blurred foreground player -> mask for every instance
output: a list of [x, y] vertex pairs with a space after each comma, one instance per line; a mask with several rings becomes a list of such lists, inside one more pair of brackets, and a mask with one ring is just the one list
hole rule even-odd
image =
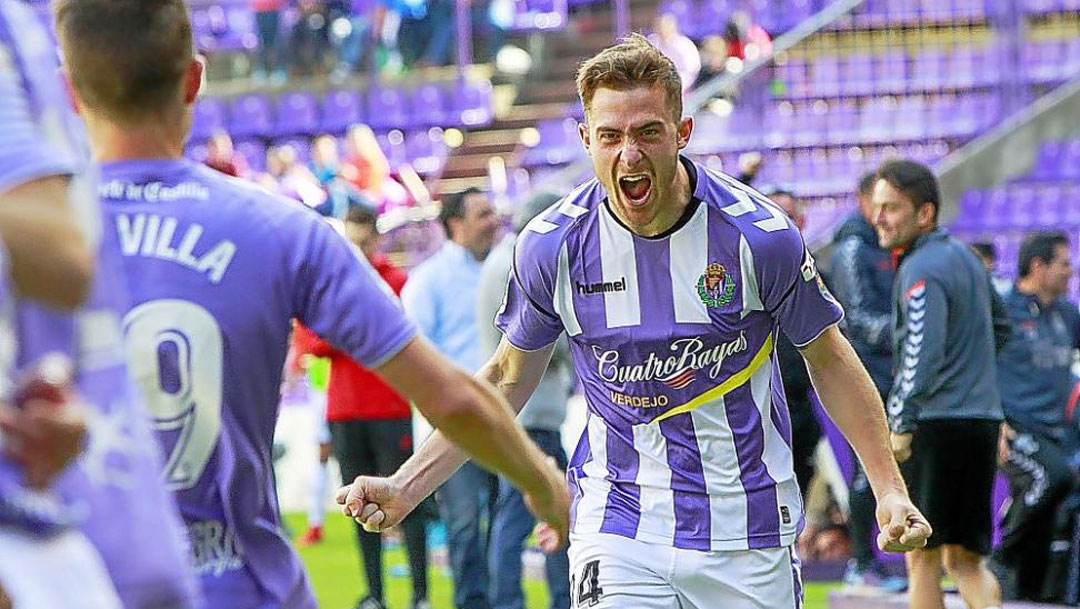
[[984, 559], [991, 551], [991, 496], [1002, 407], [998, 392], [992, 305], [993, 289], [985, 269], [971, 249], [937, 226], [940, 197], [936, 179], [930, 170], [915, 161], [889, 161], [879, 168], [872, 196], [875, 223], [881, 246], [900, 253], [893, 302], [893, 353], [897, 371], [887, 404], [894, 455], [901, 464], [917, 504], [934, 524], [935, 532], [927, 547], [907, 555], [911, 609], [932, 609], [945, 607], [940, 583], [942, 564], [956, 582], [965, 601], [974, 609], [997, 607], [1001, 602], [1000, 588]]
[[165, 480], [175, 493], [194, 548], [194, 559], [208, 607], [236, 609], [305, 609], [317, 606], [300, 562], [281, 530], [271, 465], [271, 441], [278, 411], [280, 382], [293, 318], [383, 376], [483, 464], [501, 470], [527, 492], [539, 517], [565, 532], [568, 498], [561, 477], [515, 423], [494, 391], [446, 363], [420, 340], [368, 263], [318, 215], [302, 206], [182, 158], [183, 146], [203, 71], [193, 54], [190, 22], [183, 0], [66, 0], [58, 4], [58, 32], [77, 103], [84, 118], [101, 175], [107, 237], [118, 239], [132, 305], [123, 321], [132, 373], [145, 393], [166, 459]]
[[[18, 407], [0, 406], [3, 451], [0, 463], [0, 587], [16, 609], [61, 608], [190, 609], [196, 607], [196, 589], [175, 504], [161, 483], [159, 452], [125, 370], [119, 316], [125, 303], [114, 240], [99, 235], [100, 218], [92, 182], [79, 174], [82, 164], [73, 144], [70, 105], [62, 87], [51, 44], [33, 16], [21, 6], [5, 0], [0, 3], [0, 231], [7, 249], [12, 285], [3, 285], [2, 393]], [[6, 382], [13, 365], [17, 369], [15, 387]], [[61, 470], [78, 451], [76, 465]], [[91, 271], [94, 250], [97, 254], [96, 270]]]
[[[589, 411], [588, 423], [568, 468], [574, 498], [570, 555], [574, 604], [579, 607], [664, 609], [726, 606], [769, 609], [801, 607], [799, 563], [792, 548], [801, 518], [801, 500], [792, 465], [790, 427], [773, 346], [779, 329], [802, 350], [817, 392], [860, 456], [879, 500], [880, 545], [893, 552], [921, 547], [932, 531], [911, 501], [889, 450], [884, 414], [872, 382], [835, 325], [843, 314], [824, 288], [798, 231], [773, 203], [729, 177], [712, 172], [679, 154], [689, 141], [694, 121], [682, 117], [680, 80], [673, 63], [638, 35], [587, 59], [578, 72], [578, 86], [587, 122], [579, 129], [597, 176], [529, 223], [517, 242], [514, 270], [497, 324], [505, 335], [497, 352], [477, 376], [493, 381], [520, 410], [544, 372], [556, 339], [566, 331]], [[390, 480], [359, 479], [342, 499], [350, 513], [377, 494], [386, 497], [368, 519], [369, 526], [393, 525], [466, 458], [438, 433]]]

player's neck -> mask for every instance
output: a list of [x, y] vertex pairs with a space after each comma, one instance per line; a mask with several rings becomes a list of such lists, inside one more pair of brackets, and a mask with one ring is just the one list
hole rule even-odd
[[1022, 293], [1034, 295], [1039, 302], [1044, 307], [1053, 303], [1058, 298], [1053, 294], [1046, 290], [1042, 289], [1038, 282], [1033, 278], [1019, 278], [1016, 283], [1017, 290]]
[[86, 120], [87, 130], [92, 144], [94, 160], [99, 163], [144, 159], [180, 159], [183, 155], [183, 128], [172, 129], [160, 123], [150, 122], [139, 125], [122, 127], [112, 123], [100, 120]]

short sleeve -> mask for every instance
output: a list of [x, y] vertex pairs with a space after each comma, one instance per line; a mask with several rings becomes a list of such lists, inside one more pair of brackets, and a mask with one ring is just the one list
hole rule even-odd
[[755, 253], [755, 266], [758, 276], [763, 306], [795, 346], [804, 347], [815, 339], [830, 326], [835, 325], [843, 319], [843, 309], [828, 290], [816, 268], [815, 261], [805, 246], [800, 234], [793, 227], [786, 230], [767, 233], [759, 241]]
[[53, 48], [38, 25], [22, 8], [5, 5], [0, 14], [0, 192], [5, 192], [24, 183], [52, 175], [68, 175], [76, 173], [77, 163], [71, 130], [72, 122], [70, 103], [63, 89], [55, 56], [47, 50]]
[[294, 315], [304, 326], [365, 367], [377, 368], [398, 353], [416, 334], [416, 328], [405, 316], [392, 291], [358, 249], [312, 212], [299, 210], [307, 224], [292, 254], [290, 274], [295, 278], [293, 285]]
[[502, 306], [494, 322], [510, 343], [521, 350], [530, 351], [541, 349], [556, 341], [563, 331], [563, 323], [554, 309], [554, 287], [555, 279], [553, 269], [557, 262], [541, 254], [543, 248], [537, 247], [536, 236], [524, 233], [515, 246], [514, 258]]

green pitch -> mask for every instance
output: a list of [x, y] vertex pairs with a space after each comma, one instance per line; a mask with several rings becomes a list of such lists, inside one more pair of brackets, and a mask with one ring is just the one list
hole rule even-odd
[[[328, 513], [325, 528], [325, 539], [323, 543], [299, 550], [307, 569], [322, 609], [350, 609], [362, 592], [366, 589], [350, 522], [336, 513]], [[398, 547], [388, 550], [384, 556], [384, 578], [389, 609], [409, 609], [411, 600], [411, 591], [408, 576], [392, 576], [391, 571], [407, 573], [404, 549]], [[452, 609], [452, 586], [449, 575], [433, 564], [429, 569], [429, 597], [434, 609]], [[545, 584], [541, 580], [525, 579], [525, 586], [529, 609], [547, 609], [548, 598]], [[828, 609], [825, 601], [827, 592], [834, 585], [808, 583], [805, 609]], [[305, 517], [301, 514], [286, 515], [286, 523], [294, 534], [300, 534], [305, 529]]]

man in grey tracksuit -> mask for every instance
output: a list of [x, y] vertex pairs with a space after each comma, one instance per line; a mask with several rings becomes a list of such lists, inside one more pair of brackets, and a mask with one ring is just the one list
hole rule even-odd
[[1000, 585], [983, 560], [991, 551], [991, 498], [999, 430], [1003, 416], [998, 390], [990, 283], [986, 270], [969, 248], [936, 226], [940, 197], [936, 180], [928, 168], [912, 161], [889, 161], [879, 168], [873, 192], [874, 220], [881, 246], [901, 253], [893, 297], [893, 328], [894, 382], [887, 403], [894, 453], [902, 467], [913, 498], [935, 529], [926, 547], [907, 555], [911, 609], [943, 608], [940, 578], [942, 564], [956, 582], [965, 601], [974, 609], [1000, 608]]
[[[500, 476], [488, 554], [490, 583], [489, 600], [492, 609], [524, 609], [524, 598], [522, 584], [522, 547], [535, 525], [535, 519], [527, 508], [522, 493], [504, 478]], [[561, 427], [566, 417], [568, 399], [572, 391], [574, 379], [568, 344], [564, 338], [560, 338], [552, 355], [552, 359], [536, 390], [517, 418], [535, 443], [562, 468], [567, 468], [567, 458], [562, 445]], [[484, 262], [476, 302], [479, 335], [485, 353], [493, 353], [503, 335], [492, 322], [502, 305], [513, 262], [515, 238], [511, 235], [495, 246]], [[563, 549], [546, 556], [545, 573], [550, 595], [550, 609], [570, 609], [569, 566], [567, 550]], [[527, 222], [560, 199], [556, 194], [541, 192], [535, 194], [523, 205], [514, 218], [515, 232], [519, 232]]]

